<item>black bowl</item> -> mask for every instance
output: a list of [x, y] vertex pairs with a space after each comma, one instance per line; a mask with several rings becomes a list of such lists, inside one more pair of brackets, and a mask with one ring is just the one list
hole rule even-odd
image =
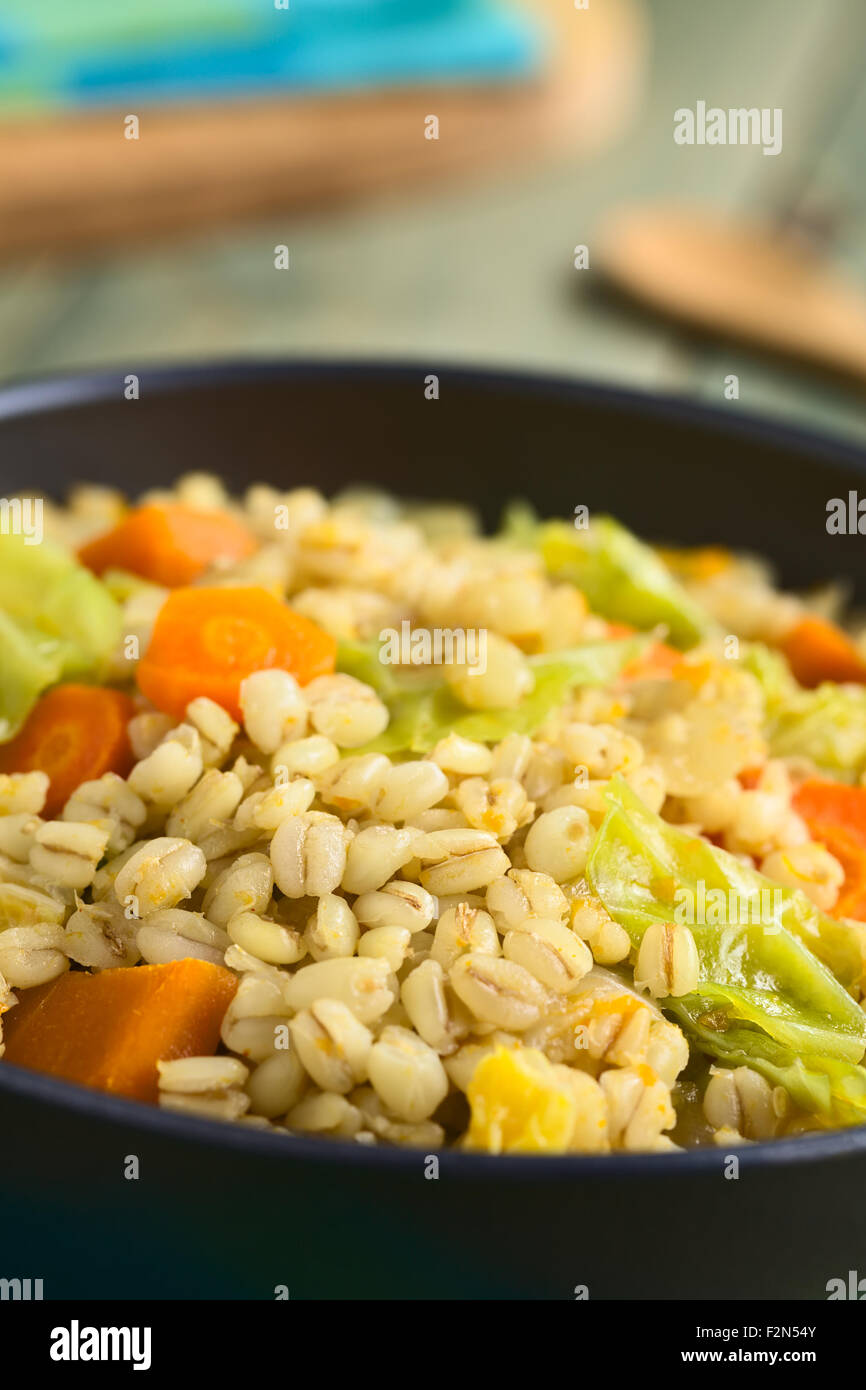
[[[717, 1149], [670, 1155], [525, 1158], [448, 1153], [429, 1155], [264, 1133], [162, 1112], [0, 1064], [0, 1276], [42, 1278], [46, 1297], [271, 1298], [279, 1285], [293, 1298], [574, 1298], [585, 1287], [591, 1298], [825, 1298], [827, 1282], [863, 1262], [866, 1127], [741, 1148], [736, 1163]], [[859, 487], [865, 459], [857, 450], [734, 413], [571, 382], [415, 365], [304, 363], [227, 366], [141, 372], [139, 400], [125, 400], [123, 373], [0, 390], [0, 486], [5, 494], [33, 485], [58, 493], [79, 479], [109, 482], [136, 493], [194, 468], [216, 471], [237, 488], [260, 478], [280, 485], [313, 484], [327, 491], [369, 481], [409, 496], [468, 499], [493, 523], [510, 497], [528, 496], [542, 513], [569, 515], [578, 504], [613, 512], [645, 536], [689, 543], [725, 542], [773, 557], [788, 585], [845, 577], [858, 598], [866, 597], [866, 564], [858, 538], [827, 534], [826, 502]], [[435, 370], [440, 398], [427, 400], [424, 381]]]

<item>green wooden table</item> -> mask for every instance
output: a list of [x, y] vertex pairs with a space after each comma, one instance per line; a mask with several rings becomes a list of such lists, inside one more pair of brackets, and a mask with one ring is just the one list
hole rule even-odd
[[[776, 206], [806, 185], [810, 202], [833, 210], [832, 256], [866, 284], [866, 157], [861, 134], [866, 116], [866, 65], [861, 79], [854, 66], [863, 50], [863, 0], [728, 0], [724, 6], [689, 0], [651, 0], [653, 49], [648, 87], [632, 128], [616, 147], [589, 166], [567, 160], [370, 204], [259, 224], [159, 247], [128, 247], [89, 263], [28, 261], [0, 269], [0, 378], [100, 366], [134, 373], [150, 362], [232, 356], [314, 353], [415, 358], [435, 371], [450, 360], [554, 371], [685, 394], [742, 411], [762, 411], [866, 441], [866, 412], [858, 392], [734, 348], [700, 344], [614, 305], [597, 294], [593, 272], [573, 269], [574, 244], [590, 245], [602, 214], [624, 202], [665, 197], [699, 199], [748, 214]], [[783, 107], [785, 149], [773, 160], [756, 148], [687, 148], [673, 142], [673, 112], [700, 99], [722, 106]], [[740, 376], [740, 401], [724, 402], [724, 378], [731, 372]], [[291, 270], [274, 271], [274, 246], [291, 246]]]

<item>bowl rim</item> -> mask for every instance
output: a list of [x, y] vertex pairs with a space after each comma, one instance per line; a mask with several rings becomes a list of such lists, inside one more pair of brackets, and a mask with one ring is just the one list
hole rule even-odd
[[831, 1162], [866, 1154], [866, 1126], [816, 1132], [770, 1141], [656, 1153], [609, 1152], [601, 1154], [502, 1154], [357, 1143], [349, 1139], [320, 1138], [283, 1130], [271, 1130], [174, 1111], [100, 1091], [0, 1060], [0, 1104], [7, 1094], [114, 1126], [203, 1146], [282, 1163], [293, 1160], [329, 1167], [414, 1172], [433, 1155], [449, 1177], [486, 1181], [497, 1176], [515, 1181], [542, 1176], [556, 1180], [616, 1176], [631, 1180], [664, 1179], [723, 1172], [732, 1155], [737, 1157], [741, 1170]]
[[[575, 402], [599, 403], [609, 408], [712, 429], [731, 436], [767, 441], [809, 457], [815, 465], [845, 464], [866, 472], [866, 443], [835, 436], [815, 428], [785, 422], [782, 418], [735, 403], [734, 410], [677, 393], [656, 392], [541, 368], [523, 370], [505, 365], [488, 367], [431, 358], [360, 355], [356, 357], [301, 353], [281, 356], [222, 356], [191, 361], [145, 361], [136, 367], [135, 376], [148, 381], [148, 394], [169, 394], [214, 386], [310, 378], [364, 381], [383, 376], [413, 384], [432, 371], [460, 385], [486, 391], [512, 391], [527, 395], [557, 395]], [[118, 401], [118, 390], [129, 370], [98, 368], [7, 378], [0, 382], [0, 425], [72, 406]]]
[[[408, 383], [434, 370], [465, 387], [486, 391], [513, 391], [528, 395], [555, 395], [575, 403], [593, 403], [635, 415], [698, 426], [717, 433], [771, 443], [809, 458], [816, 467], [841, 464], [866, 473], [866, 446], [741, 408], [735, 412], [681, 395], [651, 392], [552, 372], [370, 356], [336, 357], [301, 354], [281, 357], [218, 358], [202, 361], [138, 365], [135, 375], [148, 381], [148, 394], [172, 394], [215, 386], [309, 378], [369, 381], [383, 376]], [[212, 1148], [215, 1144], [243, 1155], [283, 1162], [296, 1160], [331, 1166], [408, 1172], [429, 1157], [420, 1149], [372, 1145], [269, 1130], [167, 1110], [72, 1083], [0, 1060], [0, 1097], [13, 1096], [105, 1122]], [[866, 1124], [770, 1141], [661, 1153], [551, 1154], [487, 1154], [448, 1149], [434, 1151], [440, 1165], [454, 1178], [527, 1180], [542, 1175], [556, 1180], [616, 1176], [631, 1180], [666, 1179], [722, 1171], [733, 1153], [745, 1169], [828, 1162], [866, 1153]], [[8, 379], [0, 385], [0, 437], [4, 423], [45, 415], [60, 409], [115, 401], [126, 371], [99, 369]]]

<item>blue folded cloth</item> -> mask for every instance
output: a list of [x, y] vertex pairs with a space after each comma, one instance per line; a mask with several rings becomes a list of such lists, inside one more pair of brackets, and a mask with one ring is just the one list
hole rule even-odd
[[0, 16], [0, 105], [37, 107], [213, 98], [226, 94], [353, 89], [423, 83], [500, 81], [532, 74], [544, 60], [544, 35], [530, 14], [495, 0], [288, 0], [289, 9], [276, 8], [283, 0], [125, 0], [76, 0], [61, 6], [54, 0], [4, 0]]

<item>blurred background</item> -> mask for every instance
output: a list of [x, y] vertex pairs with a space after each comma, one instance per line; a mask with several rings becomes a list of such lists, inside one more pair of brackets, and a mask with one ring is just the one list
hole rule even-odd
[[[0, 378], [106, 366], [125, 374], [155, 362], [293, 354], [412, 358], [431, 371], [456, 361], [554, 371], [688, 395], [729, 409], [756, 410], [866, 440], [866, 141], [866, 4], [859, 0], [728, 0], [722, 5], [692, 0], [123, 0], [0, 0]], [[673, 113], [702, 101], [708, 106], [782, 109], [784, 146], [772, 157], [757, 146], [677, 145]]]

